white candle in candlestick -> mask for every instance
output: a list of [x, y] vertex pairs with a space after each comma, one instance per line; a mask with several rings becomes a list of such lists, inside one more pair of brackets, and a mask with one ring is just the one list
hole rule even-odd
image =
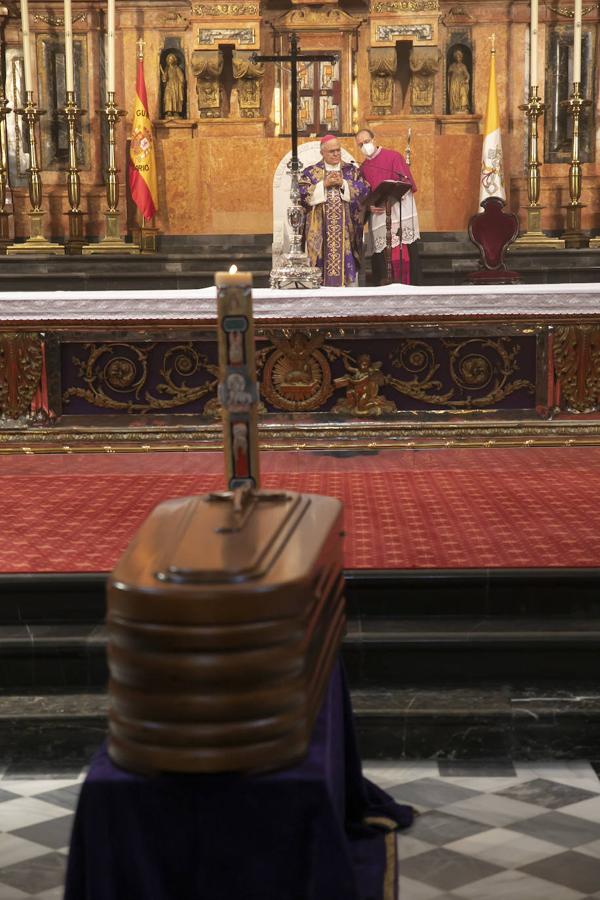
[[573, 82], [577, 83], [581, 83], [581, 54], [582, 32], [582, 0], [575, 0], [574, 7], [574, 37], [573, 60]]
[[64, 0], [64, 20], [65, 42], [65, 70], [66, 92], [74, 92], [74, 75], [73, 52], [72, 17], [72, 7], [71, 0]]
[[538, 86], [538, 33], [539, 11], [539, 0], [531, 0], [530, 44], [530, 86]]
[[23, 47], [24, 78], [25, 82], [25, 90], [28, 92], [33, 90], [33, 85], [31, 61], [31, 53], [29, 25], [28, 0], [21, 0], [21, 19], [22, 25]]
[[115, 0], [108, 0], [107, 31], [107, 91], [111, 93], [115, 93]]

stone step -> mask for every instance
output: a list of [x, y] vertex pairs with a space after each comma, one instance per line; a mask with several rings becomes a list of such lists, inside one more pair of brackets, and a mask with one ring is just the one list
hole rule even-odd
[[[539, 681], [561, 678], [565, 686], [583, 678], [593, 682], [598, 676], [598, 656], [600, 652], [600, 620], [577, 617], [525, 619], [429, 617], [425, 619], [375, 618], [364, 616], [359, 619], [350, 618], [342, 652], [351, 684], [358, 689], [377, 687], [387, 690], [403, 685], [408, 671], [411, 681], [425, 686], [436, 682], [469, 683], [475, 680], [481, 683], [510, 677], [516, 685], [535, 678]], [[0, 626], [0, 693], [97, 689], [102, 688], [107, 682], [106, 648], [107, 633], [104, 625], [72, 624]]]
[[[449, 685], [433, 685], [425, 689], [411, 683], [393, 690], [355, 689], [351, 692], [357, 731], [363, 757], [377, 759], [497, 759], [503, 757], [523, 759], [595, 758], [600, 737], [600, 692], [595, 685], [580, 681], [566, 689], [561, 684], [531, 683], [516, 688], [507, 681], [471, 688]], [[29, 754], [54, 760], [63, 757], [66, 766], [70, 756], [88, 758], [106, 735], [107, 694], [101, 692], [59, 692], [33, 695], [16, 693], [3, 697], [0, 706], [0, 759], [14, 757], [26, 759]]]
[[481, 683], [510, 677], [516, 685], [528, 680], [561, 679], [566, 686], [574, 680], [588, 679], [592, 682], [598, 678], [598, 661], [600, 649], [600, 619], [568, 617], [543, 617], [531, 620], [476, 617], [431, 616], [427, 618], [390, 619], [367, 617], [360, 620], [351, 619], [343, 648], [344, 659], [351, 682], [357, 688], [379, 687], [392, 688], [403, 685], [408, 671], [412, 682], [424, 685], [449, 682], [467, 684], [476, 681]]
[[[530, 619], [553, 617], [600, 619], [600, 568], [560, 569], [350, 570], [345, 573], [348, 618], [360, 620], [367, 619], [424, 618], [442, 616]], [[105, 616], [105, 573], [40, 574], [0, 574], [0, 625], [101, 625]]]

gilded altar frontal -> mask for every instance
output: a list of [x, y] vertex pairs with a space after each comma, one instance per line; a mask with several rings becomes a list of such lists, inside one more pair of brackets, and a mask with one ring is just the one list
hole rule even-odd
[[[255, 62], [253, 54], [288, 54], [291, 34], [296, 32], [302, 52], [330, 54], [334, 61], [304, 63], [298, 74], [300, 143], [333, 131], [340, 136], [343, 148], [355, 157], [354, 131], [364, 126], [375, 131], [380, 144], [408, 155], [419, 192], [419, 221], [423, 232], [464, 232], [477, 207], [483, 129], [489, 72], [491, 35], [495, 35], [497, 85], [508, 205], [524, 222], [527, 203], [527, 120], [521, 108], [528, 94], [530, 4], [497, 0], [350, 0], [318, 3], [277, 0], [205, 0], [200, 3], [122, 0], [116, 4], [116, 63], [115, 102], [124, 113], [116, 124], [116, 166], [121, 172], [119, 214], [122, 233], [135, 226], [135, 211], [127, 195], [125, 172], [135, 96], [137, 47], [142, 39], [149, 114], [154, 131], [158, 185], [156, 226], [164, 236], [239, 234], [270, 235], [273, 231], [273, 179], [290, 146], [290, 73], [284, 66]], [[87, 235], [92, 240], [103, 234], [108, 131], [102, 110], [106, 94], [106, 3], [72, 1], [75, 102], [83, 112], [76, 120], [76, 146]], [[40, 110], [40, 167], [43, 173], [46, 234], [63, 236], [69, 204], [65, 179], [69, 150], [65, 105], [64, 4], [29, 0], [34, 91]], [[564, 225], [564, 207], [568, 202], [572, 125], [563, 102], [569, 97], [573, 23], [572, 8], [541, 3], [538, 43], [541, 94], [547, 103], [539, 155], [543, 170], [540, 199], [542, 229], [559, 233]], [[598, 7], [583, 5], [581, 93], [592, 102], [581, 119], [580, 156], [585, 168], [581, 197], [583, 229], [598, 228], [595, 105]], [[9, 176], [17, 241], [27, 236], [29, 140], [23, 116], [6, 115]], [[8, 109], [21, 109], [25, 102], [20, 7], [11, 4], [1, 9]]]

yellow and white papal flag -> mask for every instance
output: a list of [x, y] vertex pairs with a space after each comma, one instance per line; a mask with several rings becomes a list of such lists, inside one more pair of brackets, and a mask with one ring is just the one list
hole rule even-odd
[[506, 201], [505, 188], [503, 158], [496, 82], [495, 49], [492, 44], [487, 106], [483, 141], [479, 199], [480, 205], [487, 197], [497, 197]]

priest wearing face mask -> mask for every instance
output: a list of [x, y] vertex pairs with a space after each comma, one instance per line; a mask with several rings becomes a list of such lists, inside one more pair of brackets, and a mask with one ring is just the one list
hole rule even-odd
[[[385, 149], [377, 144], [374, 133], [369, 129], [362, 129], [356, 133], [356, 142], [365, 159], [358, 169], [373, 191], [385, 180], [408, 181], [412, 187], [403, 197], [401, 203], [396, 202], [392, 207], [392, 269], [394, 282], [410, 283], [410, 261], [408, 245], [414, 243], [420, 236], [417, 213], [414, 195], [417, 189], [409, 167], [404, 158], [399, 152]], [[386, 236], [386, 221], [385, 208], [371, 207], [368, 211], [368, 230], [366, 242], [366, 255], [371, 257], [374, 284], [378, 285], [387, 282], [387, 266], [385, 258]]]
[[329, 133], [320, 140], [321, 161], [304, 169], [299, 180], [301, 198], [307, 214], [305, 228], [306, 248], [311, 264], [323, 271], [323, 286], [352, 286], [356, 285], [362, 250], [363, 218], [362, 202], [368, 195], [370, 189], [353, 163], [342, 163], [340, 142], [337, 137]]

